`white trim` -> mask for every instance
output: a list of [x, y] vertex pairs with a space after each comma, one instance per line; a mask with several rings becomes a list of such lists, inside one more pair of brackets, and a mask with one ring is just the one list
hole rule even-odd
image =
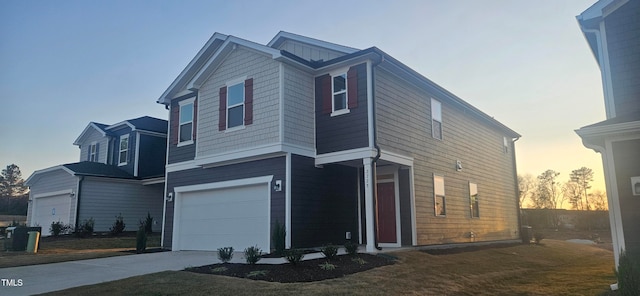
[[[167, 182], [164, 183], [163, 198], [163, 215], [161, 229], [161, 247], [164, 247], [165, 229], [166, 216], [167, 200], [168, 190], [168, 186]], [[164, 176], [167, 181], [169, 172], [168, 167], [168, 163], [171, 140], [170, 132], [171, 128], [171, 123], [168, 119], [167, 124], [167, 131], [165, 159], [165, 171]], [[171, 114], [171, 106], [169, 103], [169, 114]]]
[[350, 109], [346, 108], [344, 109], [342, 109], [337, 111], [333, 111], [330, 115], [332, 117], [341, 115], [348, 114], [350, 113]]
[[600, 25], [599, 37], [600, 36], [602, 54], [601, 59], [601, 68], [603, 88], [607, 118], [611, 118], [616, 117], [616, 114], [614, 98], [610, 63], [608, 51], [607, 36], [605, 26], [605, 22], [601, 20]]
[[135, 126], [131, 124], [128, 120], [125, 120], [109, 126], [104, 129], [108, 130], [115, 129], [119, 129], [120, 126], [128, 127], [133, 131], [135, 130]]
[[200, 168], [201, 167], [195, 164], [195, 160], [189, 160], [191, 161], [187, 161], [169, 164], [166, 165], [165, 168], [166, 173], [187, 170], [191, 169]]
[[[124, 166], [128, 164], [129, 153], [130, 147], [129, 138], [129, 134], [124, 134], [119, 137], [118, 146], [118, 166]], [[121, 159], [123, 150], [122, 149], [122, 141], [127, 138], [126, 158], [124, 162], [123, 163]]]
[[[446, 196], [445, 183], [445, 179], [444, 175], [441, 175], [434, 173], [433, 174], [432, 180], [433, 184], [433, 202], [434, 216], [437, 217], [447, 217], [447, 205]], [[437, 210], [436, 205], [436, 200], [438, 195], [436, 191], [436, 177], [438, 177], [442, 178], [443, 187], [444, 195], [443, 194], [444, 210], [445, 214], [444, 215], [440, 215]]]
[[375, 149], [368, 147], [360, 148], [329, 153], [317, 155], [315, 161], [315, 165], [317, 166], [330, 163], [343, 162], [341, 161], [355, 160], [367, 158], [371, 158], [375, 157], [376, 153]]
[[73, 144], [79, 146], [80, 144], [80, 139], [88, 132], [89, 128], [93, 127], [95, 129], [104, 137], [106, 136], [106, 132], [99, 127], [97, 126], [95, 122], [90, 122], [85, 128], [74, 142]]
[[410, 170], [409, 175], [409, 182], [411, 210], [412, 220], [411, 218], [412, 234], [412, 243], [413, 247], [418, 245], [417, 238], [417, 224], [416, 211], [415, 192], [414, 171], [414, 167], [412, 166], [408, 169]]
[[357, 186], [357, 194], [358, 200], [357, 204], [358, 214], [358, 244], [362, 244], [362, 236], [363, 238], [362, 231], [362, 213], [361, 215], [362, 209], [362, 203], [361, 201], [362, 195], [361, 195], [360, 170], [357, 170], [357, 180], [356, 178]]
[[[340, 115], [350, 113], [349, 107], [348, 84], [348, 75], [347, 75], [349, 68], [342, 68], [337, 70], [330, 72], [331, 86], [331, 96], [332, 110], [331, 117]], [[334, 77], [338, 76], [344, 76], [345, 85], [344, 86], [344, 90], [336, 92], [334, 82]], [[335, 96], [344, 93], [345, 99], [345, 105], [343, 109], [336, 110], [335, 101]]]
[[[271, 183], [273, 179], [273, 175], [268, 175], [266, 176], [258, 177], [210, 183], [184, 186], [174, 187], [174, 209], [173, 222], [172, 251], [177, 251], [182, 248], [178, 244], [180, 240], [180, 211], [182, 199], [182, 194], [186, 193], [209, 190], [247, 186], [254, 185], [265, 184], [267, 192], [267, 221], [271, 222]], [[270, 238], [271, 231], [270, 222], [265, 225], [266, 241], [270, 248], [271, 239]]]
[[284, 84], [285, 84], [284, 77], [285, 73], [284, 64], [281, 62], [279, 62], [279, 110], [279, 142], [284, 142], [285, 137], [284, 130], [285, 122], [284, 118], [285, 110]]
[[[98, 142], [96, 141], [92, 141], [89, 146], [88, 157], [88, 161], [93, 162], [99, 162], [98, 146], [97, 147]], [[92, 156], [94, 157], [92, 161]]]
[[206, 156], [198, 157], [194, 160], [196, 165], [200, 166], [221, 165], [225, 162], [234, 161], [241, 161], [246, 158], [263, 156], [270, 154], [280, 154], [288, 152], [309, 157], [315, 157], [315, 152], [308, 148], [290, 144], [278, 143], [274, 143], [259, 146], [215, 154]]
[[399, 185], [398, 166], [393, 166], [389, 167], [384, 167], [376, 170], [376, 175], [378, 176], [393, 173], [393, 179], [376, 179], [376, 185], [384, 183], [393, 183], [394, 189], [395, 214], [396, 238], [396, 243], [378, 243], [378, 246], [383, 247], [401, 247], [401, 226], [399, 192]]
[[[34, 227], [39, 224], [40, 221], [34, 221], [37, 216], [38, 203], [39, 199], [44, 198], [51, 197], [59, 195], [69, 195], [67, 196], [70, 200], [72, 198], [71, 195], [73, 192], [72, 188], [67, 190], [63, 190], [57, 191], [38, 194], [33, 195], [32, 202], [32, 209], [31, 213], [30, 226]], [[60, 221], [66, 224], [71, 222], [71, 215], [76, 215], [71, 210], [71, 200], [68, 203], [68, 211], [69, 213], [65, 220], [67, 221]], [[49, 225], [39, 225], [47, 230]], [[76, 202], [77, 204], [77, 197]]]
[[165, 178], [164, 176], [162, 177], [150, 178], [142, 180], [141, 179], [141, 184], [144, 186], [158, 184], [164, 183], [165, 182]]
[[33, 199], [40, 198], [48, 197], [53, 196], [73, 193], [73, 190], [71, 189], [65, 189], [67, 190], [62, 190], [51, 192], [42, 193], [36, 194], [33, 195]]
[[380, 159], [396, 163], [401, 165], [408, 166], [413, 166], [413, 164], [414, 158], [385, 150], [381, 150], [381, 152]]
[[632, 121], [630, 122], [626, 122], [601, 126], [588, 127], [584, 127], [579, 129], [575, 131], [578, 135], [582, 137], [587, 136], [610, 136], [626, 134], [636, 133], [640, 132], [640, 121]]
[[320, 40], [287, 32], [281, 31], [266, 45], [273, 48], [275, 46], [279, 46], [287, 40], [290, 40], [330, 50], [335, 51], [341, 52], [346, 54], [353, 53], [360, 50], [353, 48]]
[[285, 170], [286, 168], [285, 179], [285, 227], [286, 231], [285, 244], [285, 249], [290, 249], [292, 244], [291, 239], [292, 232], [291, 227], [292, 223], [291, 214], [292, 216], [291, 209], [292, 197], [291, 193], [292, 187], [291, 188], [292, 172], [292, 157], [291, 153], [286, 153], [286, 163]]
[[32, 186], [29, 184], [35, 181], [32, 180], [39, 175], [45, 173], [51, 172], [57, 170], [62, 170], [66, 172], [71, 175], [75, 175], [75, 172], [67, 168], [63, 165], [60, 165], [56, 166], [44, 169], [34, 171], [27, 179], [24, 183], [28, 186]]
[[364, 168], [364, 174], [365, 208], [366, 237], [366, 252], [375, 252], [375, 235], [373, 219], [375, 219], [374, 206], [373, 202], [374, 196], [375, 185], [372, 179], [372, 173], [375, 169], [373, 162], [371, 157], [367, 157], [362, 159]]
[[134, 177], [138, 177], [139, 164], [140, 142], [140, 133], [138, 132], [136, 132], [136, 140], [135, 145], [136, 145], [135, 149], [134, 168]]
[[[194, 143], [193, 136], [194, 132], [196, 128], [194, 122], [196, 116], [195, 99], [195, 95], [194, 97], [180, 101], [178, 103], [178, 127], [177, 131], [178, 135], [177, 140], [178, 140], [177, 147], [180, 147], [193, 144]], [[191, 123], [191, 128], [190, 139], [186, 141], [181, 141], [181, 125]], [[182, 108], [186, 106], [191, 104], [191, 120], [184, 123], [181, 122]]]
[[625, 250], [625, 240], [623, 228], [622, 216], [619, 196], [615, 163], [613, 152], [612, 141], [607, 139], [605, 142], [605, 150], [601, 152], [604, 164], [605, 178], [605, 183], [608, 196], [609, 194], [608, 203], [611, 227], [612, 232], [615, 265], [616, 271], [619, 263], [620, 252]]

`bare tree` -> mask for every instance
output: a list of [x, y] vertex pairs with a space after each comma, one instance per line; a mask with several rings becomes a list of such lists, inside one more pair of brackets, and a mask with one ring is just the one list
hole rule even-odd
[[537, 177], [537, 184], [536, 189], [533, 200], [534, 200], [534, 207], [538, 208], [551, 209], [556, 209], [560, 201], [561, 191], [560, 185], [556, 180], [560, 173], [550, 169], [548, 169]]
[[591, 207], [589, 203], [589, 198], [588, 191], [591, 187], [590, 184], [593, 180], [593, 172], [591, 169], [584, 167], [579, 168], [581, 169], [573, 170], [570, 175], [570, 183], [574, 183], [575, 187], [572, 192], [574, 193], [571, 197], [571, 202], [580, 209], [585, 210], [591, 210]]
[[524, 175], [517, 175], [518, 181], [519, 193], [520, 208], [524, 208], [526, 203], [528, 199], [533, 202], [533, 195], [535, 194], [535, 190], [537, 185], [536, 180], [531, 174]]
[[606, 193], [600, 190], [595, 190], [593, 193], [589, 194], [590, 203], [592, 206], [594, 210], [608, 210], [608, 206]]

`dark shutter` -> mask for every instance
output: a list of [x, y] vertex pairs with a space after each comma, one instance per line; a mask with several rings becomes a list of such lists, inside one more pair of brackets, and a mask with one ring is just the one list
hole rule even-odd
[[[170, 109], [171, 115], [170, 117], [171, 127], [169, 132], [171, 133], [171, 143], [172, 145], [176, 145], [178, 144], [179, 124], [179, 112], [180, 108], [177, 102], [176, 103], [172, 103], [172, 105]], [[119, 147], [118, 150], [119, 152]]]
[[253, 78], [250, 78], [244, 81], [245, 94], [244, 109], [245, 107], [244, 123], [245, 125], [249, 125], [253, 123]]
[[348, 107], [349, 109], [356, 108], [358, 105], [358, 81], [357, 68], [354, 66], [349, 69], [347, 73], [347, 83], [348, 103]]
[[198, 102], [197, 98], [196, 98], [193, 103], [192, 126], [192, 140], [195, 140], [196, 138], [197, 117], [197, 108]]
[[331, 79], [331, 75], [327, 74], [320, 77], [319, 76], [321, 90], [322, 104], [322, 113], [324, 114], [328, 114], [332, 113], [333, 109], [332, 104], [332, 96]]
[[226, 86], [220, 88], [219, 93], [220, 98], [219, 99], [219, 131], [222, 131], [226, 129], [226, 109], [227, 91], [227, 87]]

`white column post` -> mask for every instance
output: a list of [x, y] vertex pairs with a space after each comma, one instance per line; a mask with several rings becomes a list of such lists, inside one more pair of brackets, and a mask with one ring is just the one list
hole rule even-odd
[[371, 158], [363, 158], [364, 171], [365, 203], [364, 202], [365, 210], [366, 236], [366, 252], [375, 252], [375, 242], [374, 223], [375, 215], [373, 206], [374, 198], [374, 187], [375, 185], [372, 179], [373, 165]]

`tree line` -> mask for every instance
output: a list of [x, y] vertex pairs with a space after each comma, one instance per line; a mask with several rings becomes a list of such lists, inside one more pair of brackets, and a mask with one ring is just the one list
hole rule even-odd
[[536, 177], [534, 177], [530, 174], [522, 175], [518, 175], [519, 195], [521, 208], [550, 209], [563, 209], [566, 202], [572, 209], [589, 211], [594, 210], [608, 210], [606, 193], [600, 190], [591, 190], [591, 184], [593, 181], [593, 172], [590, 168], [582, 167], [572, 171], [568, 178], [564, 182], [560, 180], [560, 173], [551, 169], [545, 171]]
[[7, 215], [27, 215], [29, 189], [25, 184], [18, 166], [14, 164], [5, 166], [7, 167], [0, 172], [0, 214]]

